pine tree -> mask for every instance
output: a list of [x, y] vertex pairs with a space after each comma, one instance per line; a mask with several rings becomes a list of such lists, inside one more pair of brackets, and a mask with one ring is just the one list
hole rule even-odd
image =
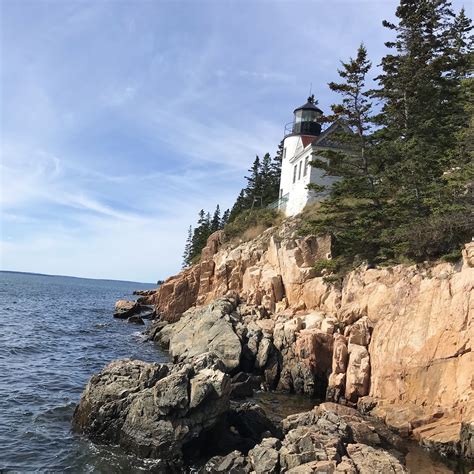
[[[353, 255], [362, 254], [366, 259], [374, 260], [378, 251], [376, 239], [382, 223], [381, 212], [380, 192], [377, 187], [379, 167], [378, 161], [373, 153], [370, 141], [372, 105], [369, 92], [366, 88], [366, 77], [371, 67], [366, 48], [360, 44], [355, 58], [350, 58], [348, 62], [341, 62], [342, 68], [337, 71], [343, 82], [330, 82], [329, 86], [331, 90], [341, 95], [343, 101], [332, 106], [333, 115], [324, 118], [328, 121], [338, 121], [343, 127], [344, 132], [336, 133], [334, 140], [340, 144], [339, 148], [318, 152], [318, 156], [310, 164], [322, 170], [327, 174], [341, 178], [333, 186], [330, 198], [322, 203], [322, 211], [317, 219], [312, 222], [313, 229], [318, 232], [329, 233], [334, 237], [335, 250], [340, 249], [344, 253]], [[322, 191], [325, 187], [318, 185], [309, 185], [310, 188]]]
[[372, 105], [369, 92], [365, 88], [366, 77], [371, 67], [371, 63], [367, 58], [367, 51], [364, 45], [360, 45], [355, 59], [351, 58], [348, 62], [341, 62], [343, 68], [338, 70], [338, 75], [345, 81], [340, 83], [333, 82], [329, 83], [329, 88], [342, 96], [342, 102], [332, 106], [333, 115], [325, 119], [329, 121], [339, 121], [345, 128], [344, 132], [335, 134], [335, 139], [341, 146], [341, 150], [328, 150], [319, 154], [327, 159], [313, 159], [312, 165], [324, 170], [327, 174], [341, 177], [345, 179], [336, 186], [339, 193], [348, 192], [352, 195], [359, 193], [366, 199], [369, 192], [373, 199], [375, 192], [376, 172], [375, 159], [371, 156], [368, 133], [372, 127], [371, 118]]
[[249, 170], [250, 176], [246, 176], [247, 184], [246, 188], [244, 189], [245, 201], [245, 208], [260, 207], [262, 204], [262, 194], [263, 188], [262, 171], [262, 167], [260, 159], [257, 155], [251, 167]]
[[210, 223], [210, 234], [214, 233], [215, 232], [220, 229], [221, 219], [220, 213], [220, 209], [219, 205], [217, 205]]
[[281, 140], [278, 146], [276, 154], [273, 161], [279, 168], [281, 168], [281, 164], [283, 160], [284, 148], [284, 140]]
[[261, 182], [261, 197], [263, 208], [278, 198], [278, 186], [275, 190], [274, 181], [274, 176], [272, 166], [272, 159], [269, 153], [266, 153], [263, 158], [261, 164], [260, 176]]
[[239, 194], [231, 210], [229, 215], [228, 222], [233, 222], [238, 215], [246, 209], [247, 209], [247, 200], [245, 194], [245, 189], [242, 189]]
[[230, 211], [231, 210], [227, 209], [226, 210], [223, 214], [221, 219], [219, 228], [222, 229], [226, 225], [229, 220], [230, 215]]
[[447, 114], [442, 111], [444, 107], [450, 108], [451, 98], [446, 88], [447, 84], [445, 78], [451, 67], [446, 55], [445, 38], [450, 28], [449, 23], [453, 16], [449, 1], [445, 0], [402, 0], [396, 12], [399, 21], [397, 25], [385, 21], [383, 25], [397, 33], [395, 41], [386, 43], [387, 47], [394, 51], [386, 55], [382, 60], [383, 73], [377, 77], [380, 88], [373, 94], [383, 102], [382, 112], [377, 116], [378, 124], [383, 126], [380, 137], [388, 146], [385, 151], [385, 157], [390, 163], [390, 171], [385, 178], [387, 183], [391, 183], [393, 192], [398, 191], [410, 200], [413, 208], [422, 213], [422, 198], [426, 187], [444, 171], [446, 164], [446, 153], [453, 145], [453, 136], [451, 128], [446, 123]]
[[[456, 18], [448, 0], [402, 0], [396, 12], [398, 24], [383, 22], [386, 27], [396, 32], [396, 40], [385, 44], [393, 51], [382, 59], [383, 73], [377, 77], [380, 88], [373, 94], [384, 103], [377, 120], [381, 128], [377, 135], [379, 156], [384, 165], [384, 171], [381, 177], [384, 189], [390, 196], [390, 205], [386, 210], [387, 217], [391, 224], [381, 235], [381, 246], [387, 249], [382, 252], [388, 256], [407, 255], [412, 258], [418, 259], [448, 251], [464, 238], [464, 232], [455, 230], [455, 221], [462, 221], [466, 210], [460, 193], [447, 197], [446, 174], [459, 167], [459, 138], [467, 128], [466, 99], [462, 84], [465, 79], [468, 50], [470, 23], [462, 12]], [[444, 229], [450, 227], [450, 238]]]
[[190, 262], [194, 262], [199, 255], [200, 255], [202, 250], [205, 246], [208, 238], [210, 234], [210, 214], [208, 213], [206, 214], [204, 210], [199, 211], [199, 216], [196, 228], [194, 230], [191, 243]]
[[184, 268], [190, 265], [190, 259], [192, 248], [192, 244], [193, 230], [191, 224], [188, 229], [188, 234], [183, 255], [183, 259], [182, 268]]

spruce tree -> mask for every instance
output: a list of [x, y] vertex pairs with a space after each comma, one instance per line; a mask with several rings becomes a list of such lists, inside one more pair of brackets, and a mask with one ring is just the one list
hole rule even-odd
[[261, 164], [261, 169], [260, 173], [261, 181], [261, 190], [262, 204], [264, 207], [276, 200], [278, 196], [278, 187], [275, 188], [275, 176], [273, 170], [272, 163], [272, 159], [269, 153], [266, 153], [263, 158]]
[[183, 255], [183, 259], [182, 268], [184, 268], [190, 265], [190, 258], [192, 250], [192, 244], [193, 230], [191, 224], [188, 229], [188, 234]]
[[[333, 115], [325, 117], [325, 121], [338, 121], [343, 131], [334, 134], [334, 141], [338, 142], [338, 147], [318, 152], [318, 156], [312, 160], [311, 165], [323, 170], [326, 175], [338, 176], [339, 180], [333, 185], [331, 196], [323, 202], [322, 212], [311, 224], [316, 232], [329, 233], [334, 237], [335, 251], [352, 255], [361, 255], [368, 260], [375, 260], [378, 251], [377, 238], [382, 223], [380, 191], [378, 186], [379, 164], [371, 145], [371, 124], [372, 106], [369, 92], [366, 87], [366, 77], [371, 67], [366, 48], [360, 44], [355, 58], [351, 58], [346, 62], [341, 62], [342, 68], [337, 71], [342, 81], [329, 83], [330, 89], [340, 95], [342, 99], [340, 103], [331, 106]], [[310, 188], [319, 192], [325, 189], [320, 185], [309, 185]]]
[[217, 205], [210, 223], [210, 234], [214, 233], [215, 232], [220, 229], [221, 219], [220, 213], [220, 209], [219, 205]]
[[449, 23], [453, 16], [449, 0], [402, 0], [395, 13], [399, 20], [397, 25], [384, 20], [383, 25], [396, 33], [396, 40], [385, 44], [392, 51], [382, 59], [383, 72], [376, 78], [380, 87], [374, 94], [383, 104], [382, 110], [377, 118], [378, 124], [382, 126], [380, 137], [386, 144], [385, 157], [390, 163], [390, 171], [385, 178], [387, 183], [392, 184], [392, 190], [410, 200], [412, 207], [422, 214], [422, 198], [427, 186], [444, 172], [446, 152], [453, 146], [453, 133], [447, 122], [450, 113], [444, 113], [443, 108], [451, 109], [451, 97], [448, 93], [445, 78], [451, 68], [446, 53], [445, 38], [449, 30]]
[[[463, 93], [463, 82], [466, 78], [470, 23], [463, 13], [455, 17], [448, 0], [402, 0], [396, 12], [398, 24], [384, 22], [384, 26], [396, 32], [396, 41], [385, 43], [392, 51], [382, 59], [383, 72], [377, 79], [380, 87], [374, 94], [384, 105], [376, 120], [381, 127], [377, 135], [379, 156], [384, 165], [381, 181], [391, 199], [386, 214], [391, 224], [384, 232], [381, 239], [382, 251], [387, 257], [401, 255], [417, 259], [446, 252], [465, 238], [463, 231], [455, 231], [455, 221], [462, 221], [466, 208], [452, 196], [447, 199], [446, 173], [451, 174], [453, 169], [459, 168], [459, 138], [467, 128], [466, 97]], [[447, 237], [446, 226], [451, 228], [449, 234], [456, 237]], [[469, 173], [466, 167], [464, 177]]]
[[247, 184], [246, 188], [244, 189], [245, 203], [245, 208], [250, 208], [254, 207], [261, 206], [262, 202], [263, 181], [262, 178], [262, 165], [259, 157], [257, 155], [251, 167], [249, 170], [250, 176], [246, 176]]
[[245, 194], [245, 189], [242, 189], [239, 194], [231, 210], [229, 215], [228, 222], [233, 222], [238, 215], [246, 209], [247, 209], [247, 200]]
[[193, 263], [200, 254], [202, 250], [205, 246], [208, 238], [210, 234], [210, 214], [208, 213], [206, 214], [204, 210], [199, 211], [199, 216], [196, 228], [194, 230], [191, 243], [190, 260]]
[[229, 220], [230, 215], [230, 211], [231, 210], [227, 209], [226, 210], [223, 214], [221, 220], [219, 228], [222, 229], [226, 225]]
[[284, 148], [284, 140], [281, 140], [278, 146], [276, 154], [273, 160], [273, 161], [277, 167], [281, 169], [281, 164], [283, 160]]

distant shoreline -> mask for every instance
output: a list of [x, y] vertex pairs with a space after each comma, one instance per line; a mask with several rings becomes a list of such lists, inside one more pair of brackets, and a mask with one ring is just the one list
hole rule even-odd
[[98, 278], [82, 277], [66, 275], [47, 274], [32, 272], [17, 271], [5, 270], [0, 270], [0, 273], [18, 274], [38, 276], [51, 277], [55, 277], [68, 278], [89, 280], [100, 281], [120, 282], [127, 283], [139, 284], [148, 285], [152, 285], [157, 286], [156, 282], [141, 282], [126, 280], [109, 279], [103, 278]]

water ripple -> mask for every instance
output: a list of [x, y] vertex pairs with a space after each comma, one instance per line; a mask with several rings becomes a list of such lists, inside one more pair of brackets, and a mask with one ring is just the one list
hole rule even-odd
[[96, 446], [71, 431], [71, 418], [82, 391], [90, 376], [112, 360], [129, 357], [152, 361], [164, 361], [167, 357], [152, 344], [146, 342], [134, 326], [112, 318], [114, 302], [121, 298], [131, 298], [133, 289], [153, 287], [130, 283], [4, 273], [0, 272], [0, 401], [0, 469], [20, 471], [99, 472], [136, 473], [154, 469], [154, 465], [125, 454], [118, 447]]

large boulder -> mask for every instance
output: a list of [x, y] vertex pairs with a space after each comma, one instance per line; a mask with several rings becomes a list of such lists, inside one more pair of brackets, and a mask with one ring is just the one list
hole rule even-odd
[[115, 318], [124, 319], [128, 318], [140, 312], [140, 306], [137, 302], [133, 301], [123, 300], [118, 300], [115, 304], [115, 309], [114, 316]]
[[131, 360], [123, 360], [112, 362], [98, 374], [93, 376], [88, 383], [74, 414], [73, 423], [75, 429], [89, 436], [92, 440], [122, 445], [128, 451], [144, 457], [159, 458], [175, 469], [183, 464], [183, 449], [206, 431], [214, 427], [229, 407], [230, 379], [224, 372], [225, 367], [213, 353], [206, 353], [189, 363], [185, 363], [174, 366]]
[[238, 368], [242, 351], [241, 342], [234, 330], [230, 317], [231, 313], [235, 310], [237, 303], [235, 299], [229, 298], [222, 298], [207, 306], [190, 309], [172, 327], [169, 342], [169, 352], [175, 363], [187, 360], [208, 351], [214, 352], [224, 364], [226, 371], [230, 372]]

